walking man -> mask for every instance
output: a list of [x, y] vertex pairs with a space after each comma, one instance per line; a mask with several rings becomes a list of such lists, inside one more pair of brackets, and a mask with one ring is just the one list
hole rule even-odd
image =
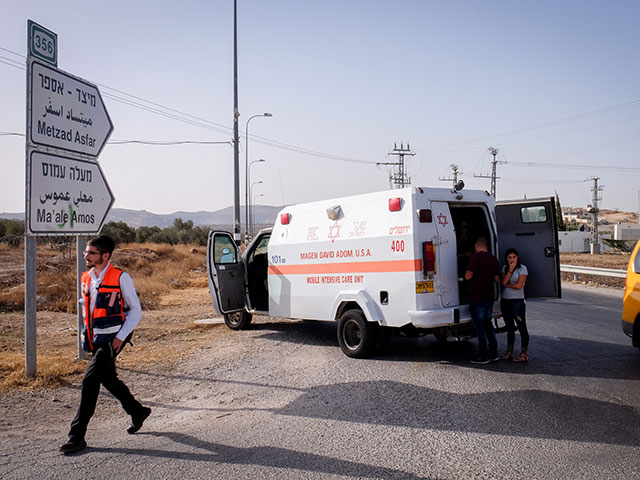
[[497, 343], [492, 323], [492, 316], [495, 293], [495, 285], [499, 280], [499, 263], [495, 256], [489, 253], [487, 239], [480, 237], [475, 244], [475, 252], [470, 259], [465, 274], [465, 280], [469, 281], [469, 301], [471, 317], [477, 334], [479, 354], [471, 362], [477, 364], [484, 364], [498, 360]]
[[141, 317], [141, 307], [131, 276], [109, 263], [116, 244], [110, 237], [103, 235], [89, 240], [84, 255], [88, 271], [81, 274], [82, 296], [80, 303], [83, 312], [84, 322], [82, 334], [82, 343], [84, 350], [94, 354], [83, 379], [80, 404], [76, 415], [71, 424], [68, 441], [60, 446], [60, 452], [67, 454], [77, 452], [86, 448], [85, 434], [90, 420], [95, 411], [101, 384], [120, 401], [126, 413], [131, 416], [132, 421], [127, 433], [136, 434], [152, 411], [136, 400], [127, 387], [117, 376], [115, 362], [115, 358], [129, 338]]

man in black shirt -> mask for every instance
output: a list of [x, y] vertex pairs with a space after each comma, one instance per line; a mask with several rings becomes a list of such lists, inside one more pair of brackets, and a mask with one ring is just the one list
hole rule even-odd
[[469, 281], [469, 301], [471, 317], [477, 334], [479, 351], [477, 357], [470, 361], [477, 364], [486, 364], [492, 361], [498, 360], [497, 349], [497, 343], [494, 330], [491, 322], [495, 292], [494, 286], [499, 280], [499, 263], [495, 256], [488, 252], [488, 243], [486, 239], [481, 237], [476, 241], [475, 248], [476, 253], [471, 256], [465, 272], [465, 280]]

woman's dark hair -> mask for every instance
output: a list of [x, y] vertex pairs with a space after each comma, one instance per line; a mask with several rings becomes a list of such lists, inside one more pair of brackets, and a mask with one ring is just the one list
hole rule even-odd
[[505, 267], [505, 271], [507, 271], [508, 267], [508, 262], [507, 257], [512, 254], [515, 254], [517, 257], [517, 263], [515, 268], [517, 269], [521, 267], [520, 257], [518, 251], [514, 248], [510, 248], [506, 250], [504, 258]]

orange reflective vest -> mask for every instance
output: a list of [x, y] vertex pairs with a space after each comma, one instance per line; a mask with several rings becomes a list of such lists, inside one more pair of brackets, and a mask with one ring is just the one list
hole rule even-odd
[[84, 325], [82, 343], [85, 351], [94, 351], [97, 345], [113, 340], [125, 321], [123, 298], [119, 281], [123, 271], [119, 269], [109, 265], [102, 282], [98, 287], [94, 308], [91, 313], [91, 301], [90, 288], [91, 278], [88, 271], [83, 273], [81, 279], [82, 288]]

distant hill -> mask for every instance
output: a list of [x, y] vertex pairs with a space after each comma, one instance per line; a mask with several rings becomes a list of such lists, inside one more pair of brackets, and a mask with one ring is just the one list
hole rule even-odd
[[[107, 216], [106, 222], [123, 222], [133, 228], [137, 228], [141, 226], [156, 226], [163, 228], [171, 226], [176, 218], [180, 218], [184, 221], [192, 220], [195, 226], [233, 225], [233, 207], [227, 207], [222, 210], [190, 212], [180, 211], [168, 214], [157, 214], [143, 210], [137, 210], [117, 208], [112, 209]], [[273, 224], [278, 213], [283, 207], [276, 206], [256, 205], [254, 212], [254, 223], [260, 226]], [[24, 220], [24, 213], [4, 213], [0, 213], [0, 218], [19, 220]], [[245, 223], [245, 213], [244, 206], [241, 206], [241, 224]]]

